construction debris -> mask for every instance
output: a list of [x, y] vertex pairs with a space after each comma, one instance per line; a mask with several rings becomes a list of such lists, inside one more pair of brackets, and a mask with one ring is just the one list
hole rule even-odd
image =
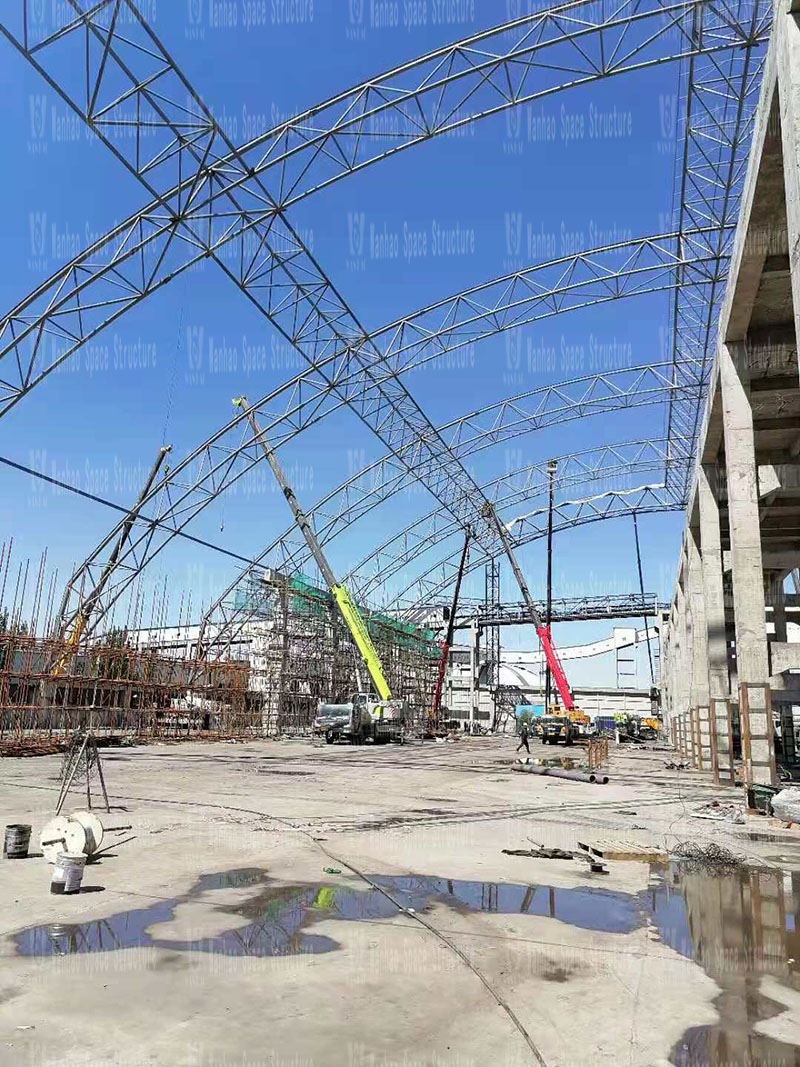
[[743, 866], [747, 866], [747, 859], [716, 843], [702, 844], [690, 841], [677, 844], [673, 850], [673, 855], [681, 859], [683, 869], [692, 872], [701, 872], [721, 874], [731, 873]]
[[540, 859], [564, 859], [571, 860], [575, 857], [572, 852], [556, 848], [540, 847], [536, 849], [501, 849], [502, 854], [517, 856]]
[[744, 823], [745, 819], [742, 806], [735, 803], [722, 803], [714, 799], [707, 804], [689, 813], [693, 818], [706, 819], [714, 821], [731, 821], [735, 823]]

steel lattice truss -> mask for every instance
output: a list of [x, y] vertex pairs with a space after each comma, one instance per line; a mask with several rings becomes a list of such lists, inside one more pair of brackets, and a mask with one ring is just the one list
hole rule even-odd
[[[213, 259], [309, 364], [309, 371], [347, 403], [408, 470], [413, 470], [438, 501], [465, 524], [473, 518], [477, 540], [489, 543], [495, 538], [489, 522], [479, 517], [484, 503], [470, 475], [436, 438], [435, 429], [397, 377], [373, 370], [381, 355], [275, 203], [259, 175], [249, 172], [246, 181], [234, 183], [218, 193], [213, 151], [237, 151], [141, 18], [120, 28], [120, 10], [137, 11], [130, 0], [102, 0], [86, 11], [74, 0], [60, 0], [76, 13], [69, 24], [39, 41], [30, 42], [26, 18], [21, 38], [4, 29], [9, 38], [158, 201], [162, 228], [172, 235], [179, 233]], [[255, 249], [232, 267], [219, 255], [214, 230], [215, 222], [227, 230], [246, 227], [257, 239]], [[178, 183], [185, 168], [197, 171], [189, 193], [169, 202], [170, 170], [175, 167]], [[200, 218], [192, 211], [198, 181], [207, 176], [210, 192]], [[128, 136], [120, 149], [110, 133], [120, 124], [136, 131], [133, 150]], [[159, 143], [154, 156], [142, 152], [143, 137], [154, 129]], [[83, 284], [74, 316], [79, 324], [89, 315]], [[197, 105], [189, 131], [185, 130], [187, 90]], [[326, 373], [319, 370], [318, 362], [334, 350], [340, 354]], [[49, 59], [59, 76], [56, 82], [43, 64]], [[35, 353], [42, 326], [33, 328]], [[14, 343], [15, 360], [20, 367], [19, 345]], [[264, 204], [271, 208], [267, 222], [263, 218]], [[141, 243], [141, 227], [137, 226], [136, 243]], [[194, 124], [204, 115], [203, 130]], [[162, 269], [165, 257], [159, 256], [157, 268]]]
[[[681, 166], [676, 170], [673, 211], [675, 228], [680, 232], [703, 230], [705, 237], [705, 252], [727, 263], [737, 221], [764, 61], [764, 52], [743, 49], [689, 57], [684, 72], [679, 131], [682, 135]], [[673, 360], [677, 370], [684, 359], [702, 360], [705, 380], [709, 376], [716, 346], [716, 326], [725, 289], [723, 277], [704, 290], [677, 285], [674, 295], [670, 326]], [[702, 410], [702, 402], [672, 397], [667, 410], [667, 437], [682, 436], [696, 442]], [[758, 1], [736, 6], [744, 25], [749, 17], [751, 30], [755, 35], [771, 19], [771, 3]], [[679, 488], [687, 494], [690, 473]], [[683, 280], [680, 267], [679, 282]]]
[[[559, 493], [599, 482], [598, 488], [612, 487], [619, 514], [625, 513], [624, 496], [633, 486], [637, 495], [639, 482], [644, 475], [659, 476], [667, 463], [667, 441], [640, 440], [601, 446], [580, 453], [559, 457], [555, 487]], [[360, 600], [365, 602], [397, 574], [404, 573], [410, 564], [459, 533], [459, 526], [436, 509], [416, 519], [359, 562], [343, 580], [355, 590]], [[257, 578], [267, 565], [289, 574], [304, 569], [310, 561], [305, 543], [294, 539], [291, 528], [270, 545], [255, 564], [235, 579], [208, 610], [203, 619], [202, 630], [214, 634], [215, 655], [225, 657], [260, 608], [253, 599], [237, 602], [233, 595], [249, 577]], [[482, 492], [507, 519], [507, 510], [547, 493], [548, 486], [546, 462], [542, 461], [510, 472], [481, 485]], [[587, 499], [579, 512], [585, 520], [590, 516], [607, 517], [607, 497], [596, 500]], [[464, 445], [468, 456], [486, 446], [485, 438], [480, 434]], [[334, 536], [331, 525], [323, 528], [321, 540], [328, 541]], [[527, 533], [533, 525], [527, 516], [521, 531]], [[498, 412], [489, 407], [485, 412], [491, 420]], [[686, 459], [675, 461], [687, 468], [690, 460]], [[558, 421], [565, 421], [563, 411]], [[511, 423], [519, 431], [519, 423]]]
[[[557, 622], [631, 618], [657, 617], [661, 611], [668, 610], [669, 604], [659, 602], [655, 594], [644, 594], [644, 598], [639, 593], [584, 596], [552, 599], [552, 620]], [[454, 628], [458, 630], [470, 627], [473, 621], [481, 628], [526, 624], [530, 624], [530, 613], [524, 603], [475, 602], [471, 609], [466, 604], [463, 611], [459, 611]], [[543, 602], [536, 605], [540, 613], [544, 617], [546, 606]]]
[[[488, 561], [485, 571], [484, 617], [489, 621], [486, 627], [486, 683], [491, 692], [496, 692], [500, 683], [500, 657], [501, 651], [500, 628], [496, 621], [502, 611], [502, 605], [500, 599], [500, 560], [495, 557]], [[530, 613], [528, 612], [524, 621], [530, 623]]]
[[[263, 454], [242, 416], [238, 416], [174, 468], [149, 492], [135, 521], [129, 540], [119, 557], [114, 575], [104, 589], [100, 615], [108, 610], [156, 555], [223, 491], [233, 487], [263, 461]], [[684, 384], [675, 386], [669, 364], [635, 367], [546, 386], [470, 413], [449, 422], [438, 431], [460, 457], [569, 418], [664, 403], [673, 389], [698, 390], [701, 386], [688, 367]], [[71, 603], [69, 617], [78, 609], [83, 589], [94, 586], [122, 529], [122, 520], [104, 539], [72, 577], [68, 587]], [[299, 404], [294, 387], [288, 386], [272, 395], [286, 404], [288, 409], [261, 423], [274, 448], [296, 436], [308, 422], [298, 423]], [[289, 560], [282, 549], [279, 565], [284, 568]], [[411, 485], [412, 477], [402, 484]]]
[[[554, 507], [553, 531], [558, 532], [592, 522], [628, 516], [684, 510], [684, 501], [662, 484], [648, 483], [629, 490], [614, 491], [604, 494], [601, 501], [590, 496], [562, 502]], [[421, 606], [439, 598], [445, 589], [452, 587], [455, 578], [456, 564], [452, 561], [453, 551], [398, 590], [391, 592], [391, 602], [411, 617], [418, 612]], [[529, 516], [524, 525], [515, 530], [515, 542], [518, 547], [547, 536], [547, 507], [542, 507], [535, 515]], [[491, 555], [479, 547], [471, 554], [466, 574], [486, 565]]]
[[[440, 353], [526, 321], [595, 302], [672, 286], [716, 291], [726, 271], [720, 250], [706, 234], [720, 228], [713, 213], [698, 224], [681, 215], [680, 234], [615, 249], [622, 263], [598, 270], [589, 253], [535, 269], [561, 275], [557, 282], [524, 271], [490, 284], [503, 292], [499, 299], [487, 286], [434, 306], [369, 337], [283, 215], [288, 206], [345, 175], [450, 129], [559, 90], [677, 59], [690, 61], [750, 52], [768, 35], [769, 9], [707, 0], [684, 4], [624, 0], [599, 14], [592, 3], [577, 2], [510, 22], [404, 65], [310, 110], [239, 148], [233, 146], [129, 0], [100, 0], [85, 10], [76, 0], [53, 0], [63, 17], [57, 28], [34, 20], [38, 6], [19, 0], [0, 22], [0, 29], [146, 188], [153, 201], [43, 284], [0, 322], [0, 415], [9, 408], [91, 337], [192, 264], [210, 256], [304, 357], [310, 369], [263, 399], [261, 407], [280, 397], [277, 445], [341, 405], [349, 404], [386, 445], [398, 471], [411, 472], [461, 525], [474, 520], [483, 498], [450, 444], [442, 440], [398, 378], [400, 372]], [[141, 524], [105, 601], [110, 604], [146, 563], [216, 495], [250, 470], [258, 458], [246, 429], [236, 419], [196, 449], [148, 498], [149, 518]], [[700, 406], [695, 356], [677, 355], [667, 394]], [[113, 530], [82, 569], [86, 578], [116, 536]], [[485, 549], [493, 542], [486, 531], [478, 531]], [[743, 136], [730, 140], [734, 153], [744, 142]], [[501, 406], [512, 412], [519, 397]], [[669, 426], [676, 444], [684, 440]], [[470, 420], [457, 420], [469, 432]]]

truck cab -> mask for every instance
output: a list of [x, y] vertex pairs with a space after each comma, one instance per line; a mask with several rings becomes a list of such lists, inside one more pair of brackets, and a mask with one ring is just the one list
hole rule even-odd
[[313, 727], [313, 734], [324, 736], [329, 745], [341, 740], [357, 744], [370, 740], [376, 743], [395, 740], [403, 743], [408, 710], [406, 702], [401, 700], [377, 700], [367, 692], [357, 692], [350, 695], [349, 700], [341, 703], [320, 703]]
[[569, 711], [553, 706], [549, 714], [539, 718], [538, 721], [541, 725], [541, 734], [542, 742], [546, 744], [557, 744], [561, 742], [568, 746], [572, 745], [577, 738], [587, 737], [591, 729], [591, 724], [588, 716], [576, 707]]

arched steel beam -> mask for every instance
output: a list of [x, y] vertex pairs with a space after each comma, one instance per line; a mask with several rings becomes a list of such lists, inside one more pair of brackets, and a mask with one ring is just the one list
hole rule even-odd
[[[665, 234], [606, 246], [517, 271], [455, 295], [387, 325], [372, 336], [383, 349], [386, 372], [396, 376], [437, 357], [507, 329], [567, 311], [626, 296], [656, 292], [674, 285], [678, 234]], [[140, 529], [144, 548], [134, 538], [129, 547], [137, 571], [216, 497], [253, 469], [264, 458], [238, 415], [167, 474], [153, 490], [144, 505], [156, 510]], [[321, 387], [304, 372], [251, 406], [269, 417], [263, 429], [275, 449], [344, 403], [329, 387]], [[547, 413], [577, 399], [586, 411], [620, 407], [627, 390], [615, 372], [546, 387], [529, 394], [536, 399], [539, 424], [544, 425]], [[664, 378], [658, 365], [622, 369], [642, 395], [639, 402], [654, 402], [652, 388], [665, 400], [665, 389], [702, 391], [703, 384], [689, 361], [670, 382]], [[414, 479], [391, 452], [359, 475], [372, 493], [406, 475], [405, 485]], [[699, 286], [711, 283], [720, 265], [703, 257], [701, 236], [689, 235], [683, 243], [691, 275]], [[68, 584], [71, 613], [76, 612], [81, 589], [86, 586], [109, 544], [107, 537], [74, 573]], [[442, 429], [453, 432], [453, 441], [447, 445], [453, 455], [484, 413], [479, 411]], [[110, 606], [131, 580], [134, 572], [121, 568], [119, 581], [109, 582], [106, 602]], [[499, 427], [529, 396], [505, 400], [496, 410]], [[344, 487], [344, 497], [364, 494], [355, 482]], [[337, 515], [339, 524], [353, 519], [348, 506]], [[335, 353], [321, 366], [324, 371], [339, 358]], [[276, 403], [284, 403], [282, 414], [273, 414]], [[570, 386], [576, 386], [577, 397], [568, 396]], [[108, 608], [100, 604], [98, 617]]]
[[[219, 494], [234, 485], [263, 459], [263, 451], [258, 447], [239, 414], [168, 473], [148, 494], [118, 563], [116, 576], [108, 581], [96, 618], [100, 618], [128, 587], [142, 569]], [[661, 366], [628, 368], [540, 389], [506, 400], [490, 409], [473, 412], [443, 428], [450, 436], [449, 450], [459, 452], [479, 433], [487, 445], [524, 431], [531, 415], [543, 426], [549, 414], [560, 409], [573, 386], [577, 403], [582, 411], [612, 410], [655, 401], [653, 389], [662, 401], [670, 389], [702, 389], [704, 383], [695, 377], [691, 364], [685, 365], [681, 382], [664, 378]], [[266, 411], [270, 420], [261, 427], [276, 449], [342, 402], [336, 398], [309, 388], [306, 376], [299, 376], [289, 384], [263, 398], [252, 407]], [[81, 592], [105, 566], [105, 558], [118, 533], [116, 526], [73, 574], [68, 585], [68, 619], [79, 609]], [[282, 414], [271, 416], [268, 407], [280, 398], [287, 408]], [[441, 353], [441, 348], [436, 342], [426, 350], [429, 358]], [[502, 329], [497, 309], [490, 312]], [[458, 347], [458, 335], [452, 335], [451, 343]], [[525, 412], [530, 401], [534, 411]], [[480, 425], [488, 417], [489, 425]]]
[[[611, 13], [598, 15], [590, 0], [527, 16], [444, 48], [371, 80], [278, 127], [236, 150], [140, 16], [118, 28], [118, 11], [132, 9], [128, 0], [101, 0], [87, 15], [71, 0], [76, 15], [55, 33], [34, 40], [18, 16], [6, 15], [0, 29], [156, 197], [153, 203], [120, 225], [38, 288], [0, 322], [0, 361], [13, 364], [0, 381], [0, 416], [89, 339], [153, 291], [210, 254], [289, 339], [307, 348], [313, 335], [317, 359], [338, 335], [363, 341], [363, 330], [280, 213], [288, 204], [353, 171], [468, 122], [573, 85], [700, 54], [751, 48], [766, 38], [770, 15], [767, 0], [755, 0], [760, 13], [744, 21], [725, 4], [712, 0], [670, 4], [657, 0], [622, 0]], [[63, 45], [73, 36], [83, 48], [86, 37], [85, 69], [64, 70]], [[538, 92], [525, 92], [533, 68], [557, 79]], [[659, 50], [663, 37], [676, 34], [684, 47], [666, 57]], [[271, 195], [260, 178], [272, 168], [282, 184], [279, 195]], [[383, 115], [397, 116], [408, 135], [380, 128]], [[102, 51], [102, 64], [90, 53], [90, 29]], [[563, 47], [570, 53], [547, 52], [539, 62], [539, 51]], [[114, 139], [121, 126], [127, 136]]]
[[[619, 489], [631, 487], [629, 479], [647, 472], [662, 472], [673, 465], [682, 469], [692, 466], [689, 456], [671, 456], [668, 439], [624, 442], [587, 449], [580, 453], [557, 457], [558, 468], [553, 487], [558, 494], [600, 480]], [[419, 559], [438, 543], [457, 532], [458, 527], [440, 512], [434, 510], [416, 520], [364, 557], [350, 569], [344, 580], [353, 587], [360, 599], [366, 601], [413, 560]], [[547, 493], [549, 482], [547, 474], [547, 459], [495, 479], [482, 488], [499, 509], [515, 505], [521, 500], [531, 500]]]
[[[288, 222], [258, 175], [251, 174], [246, 185], [218, 194], [202, 218], [189, 220], [184, 209], [172, 214], [171, 226], [205, 249], [250, 301], [281, 333], [331, 391], [344, 401], [408, 471], [463, 525], [469, 515], [479, 515], [472, 525], [474, 539], [488, 545], [496, 540], [496, 531], [485, 517], [485, 502], [470, 474], [440, 439], [431, 422], [396, 375], [386, 375], [383, 356]], [[120, 102], [138, 131], [153, 126], [170, 139], [168, 156], [176, 145], [185, 145], [200, 174], [208, 174], [208, 155], [216, 136], [232, 154], [237, 151], [129, 0], [102, 0], [86, 11], [79, 0], [66, 0], [78, 18], [54, 35], [57, 45], [56, 75], [48, 80], [125, 166], [160, 203], [160, 211], [170, 207], [164, 196], [166, 175], [144, 165], [138, 149], [133, 155], [121, 149], [96, 117], [115, 111]], [[269, 223], [255, 222], [260, 241], [254, 256], [234, 270], [220, 258], [208, 236], [208, 223], [216, 213], [228, 228], [230, 210], [250, 219], [254, 211], [245, 196], [255, 196], [259, 205], [268, 204], [274, 210]], [[207, 120], [207, 129], [197, 142], [184, 133], [185, 101], [181, 101], [180, 116], [170, 112], [164, 100], [165, 82], [171, 77], [189, 92]], [[136, 26], [151, 46], [143, 51], [136, 40], [118, 32], [118, 17], [123, 9], [136, 12]], [[40, 56], [49, 52], [47, 39], [33, 51], [25, 42], [11, 38], [24, 56], [47, 78]], [[331, 377], [320, 371], [319, 362], [337, 349], [341, 354], [342, 374]], [[80, 45], [72, 65], [63, 45]], [[103, 25], [102, 12], [110, 10], [110, 25]], [[75, 83], [74, 69], [86, 71]]]
[[[540, 388], [469, 413], [440, 427], [441, 432], [462, 460], [484, 449], [547, 426], [617, 410], [664, 403], [677, 387], [687, 393], [697, 393], [701, 387], [700, 379], [688, 375], [679, 386], [670, 380], [671, 366], [667, 363], [659, 365], [643, 365], [604, 375], [596, 375]], [[367, 467], [310, 508], [316, 534], [323, 544], [327, 544], [340, 533], [351, 529], [353, 524], [378, 505], [411, 485], [413, 481], [386, 456]], [[290, 574], [302, 569], [311, 562], [307, 547], [291, 525], [284, 533], [267, 545], [249, 566], [234, 579], [211, 608], [217, 610], [252, 571], [270, 564]], [[372, 583], [363, 584], [371, 555], [350, 571], [343, 580], [354, 583], [361, 599], [369, 598], [373, 590]], [[691, 459], [691, 443], [676, 439], [668, 453], [664, 453], [665, 466], [674, 463], [686, 464]], [[389, 562], [380, 556], [386, 545], [376, 550], [375, 571], [382, 574]]]
[[[709, 237], [709, 246], [727, 252], [733, 239], [732, 227], [738, 218], [765, 56], [746, 49], [721, 55], [692, 56], [682, 69], [683, 83], [677, 99], [685, 101], [680, 125], [676, 122], [676, 135], [683, 126], [682, 149], [674, 172], [673, 217], [676, 228], [682, 231], [700, 226], [716, 228], [716, 234]], [[716, 346], [716, 328], [726, 284], [719, 282], [700, 292], [676, 286], [669, 323], [673, 363], [678, 364], [688, 352], [707, 363], [712, 362]], [[667, 437], [686, 436], [696, 440], [704, 404], [670, 399], [667, 416]], [[662, 108], [662, 119], [669, 129], [670, 110]], [[687, 480], [680, 490], [688, 493], [688, 474]], [[752, 16], [757, 20], [758, 12], [754, 6]], [[668, 482], [676, 473], [668, 472]]]
[[[647, 484], [630, 490], [610, 492], [600, 498], [590, 497], [561, 502], [554, 507], [553, 531], [558, 532], [592, 522], [636, 514], [683, 510], [684, 504], [664, 484]], [[392, 595], [385, 610], [397, 610], [407, 615], [437, 597], [454, 582], [458, 555], [454, 550], [444, 558]], [[545, 536], [547, 532], [547, 508], [543, 507], [534, 514], [525, 516], [525, 522], [515, 529], [514, 546], [519, 547]], [[493, 554], [477, 547], [471, 552], [467, 574], [487, 564]]]
[[[666, 441], [639, 440], [600, 446], [577, 453], [559, 457], [556, 491], [561, 493], [573, 487], [602, 480], [620, 487], [624, 481], [651, 472], [661, 471], [668, 462]], [[458, 527], [438, 510], [433, 511], [413, 521], [355, 565], [343, 580], [362, 603], [366, 603], [377, 587], [402, 569], [412, 560], [419, 559], [434, 546], [457, 532]], [[205, 646], [204, 635], [213, 634], [213, 654], [224, 659], [230, 647], [259, 611], [257, 596], [238, 604], [230, 599], [251, 574], [255, 576], [262, 571], [269, 554], [286, 540], [285, 536], [274, 541], [263, 555], [260, 567], [253, 566], [235, 580], [204, 614], [201, 624], [200, 643]], [[546, 492], [549, 484], [545, 460], [494, 478], [481, 485], [482, 493], [499, 509], [518, 505]], [[281, 570], [291, 575], [304, 564], [299, 549]], [[678, 461], [683, 466], [688, 465], [688, 459]]]

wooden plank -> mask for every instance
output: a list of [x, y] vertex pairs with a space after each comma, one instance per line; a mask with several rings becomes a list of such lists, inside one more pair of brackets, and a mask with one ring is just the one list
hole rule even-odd
[[668, 859], [668, 854], [658, 847], [624, 841], [601, 840], [590, 844], [578, 842], [580, 848], [606, 860], [619, 860], [649, 862], [664, 861]]

